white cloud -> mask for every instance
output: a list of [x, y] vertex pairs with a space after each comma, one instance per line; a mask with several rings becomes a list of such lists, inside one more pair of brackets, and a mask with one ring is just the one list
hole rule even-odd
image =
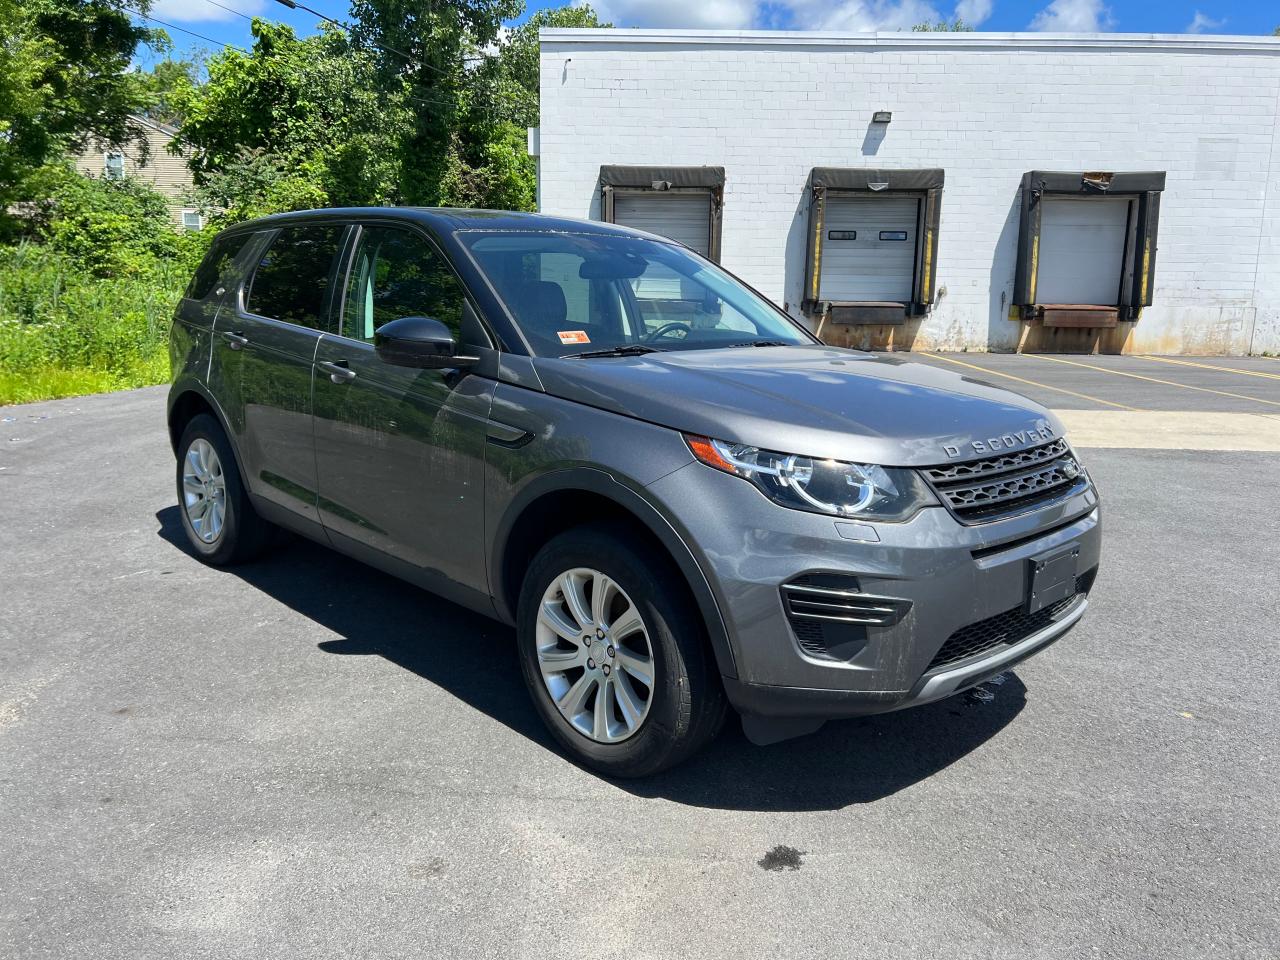
[[1195, 34], [1210, 31], [1221, 27], [1226, 23], [1225, 19], [1217, 20], [1213, 19], [1200, 11], [1196, 10], [1192, 21], [1186, 28], [1185, 32]]
[[1103, 4], [1101, 0], [1054, 0], [1049, 5], [1038, 13], [1030, 24], [1030, 29], [1037, 31], [1071, 33], [1089, 33], [1104, 32], [1111, 29], [1114, 24], [1110, 9]]
[[955, 15], [969, 26], [979, 26], [990, 17], [994, 6], [993, 0], [960, 0], [955, 9]]
[[600, 0], [591, 4], [601, 19], [619, 26], [636, 27], [731, 29], [749, 28], [754, 24], [757, 4], [751, 0]]
[[149, 12], [160, 19], [182, 22], [213, 22], [240, 19], [234, 13], [222, 7], [229, 7], [243, 14], [250, 16], [260, 15], [264, 11], [265, 4], [264, 0], [217, 0], [224, 6], [218, 6], [206, 0], [152, 0]]
[[885, 30], [909, 30], [916, 24], [928, 21], [935, 22], [942, 18], [937, 8], [926, 0], [825, 0], [790, 0], [786, 5], [790, 10], [794, 27], [798, 29], [851, 31], [855, 32]]
[[[623, 27], [742, 29], [754, 27], [780, 27], [793, 29], [846, 31], [909, 30], [916, 24], [947, 19], [943, 9], [930, 0], [593, 0], [592, 5], [601, 18]], [[971, 25], [978, 25], [990, 17], [994, 0], [958, 0], [953, 13]]]

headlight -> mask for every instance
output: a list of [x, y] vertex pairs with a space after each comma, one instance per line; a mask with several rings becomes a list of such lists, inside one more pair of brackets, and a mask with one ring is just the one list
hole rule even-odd
[[696, 458], [704, 464], [749, 480], [771, 499], [785, 507], [838, 516], [887, 521], [902, 521], [910, 518], [922, 507], [938, 504], [937, 498], [914, 470], [843, 462], [764, 450], [744, 444], [735, 444], [693, 435], [685, 435], [685, 439]]

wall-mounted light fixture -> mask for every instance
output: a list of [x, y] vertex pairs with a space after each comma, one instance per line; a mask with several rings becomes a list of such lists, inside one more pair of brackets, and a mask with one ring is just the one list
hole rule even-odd
[[890, 111], [877, 111], [873, 113], [872, 123], [881, 124], [887, 124], [891, 122], [892, 114]]

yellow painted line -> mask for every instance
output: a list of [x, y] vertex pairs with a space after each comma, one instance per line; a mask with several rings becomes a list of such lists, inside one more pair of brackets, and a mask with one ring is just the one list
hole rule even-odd
[[1055, 415], [1063, 422], [1067, 437], [1073, 446], [1081, 448], [1108, 448], [1216, 451], [1280, 452], [1280, 417], [1250, 413], [1212, 413], [1197, 411], [1168, 411], [1054, 410]]
[[1139, 408], [1087, 395], [1063, 388], [1049, 385], [976, 365], [937, 354], [921, 351], [921, 355], [975, 370], [985, 374], [1001, 377], [1039, 388], [1065, 394], [1096, 403], [1131, 411], [1141, 410]]
[[1264, 378], [1280, 380], [1280, 374], [1221, 366], [1180, 359], [1147, 355], [1134, 355], [1136, 359], [1147, 360], [1178, 365], [1196, 367], [1211, 370]]
[[1280, 408], [1280, 401], [1272, 401], [1204, 387], [1199, 387], [1181, 383], [1108, 368], [1041, 354], [1021, 354], [1034, 359], [1065, 364], [1165, 385], [1169, 385], [1195, 391], [1202, 392], [1260, 403]]

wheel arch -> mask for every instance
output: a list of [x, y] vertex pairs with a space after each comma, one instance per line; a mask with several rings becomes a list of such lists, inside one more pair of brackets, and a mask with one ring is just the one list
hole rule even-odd
[[[620, 522], [638, 529], [647, 540], [673, 561], [689, 589], [705, 627], [720, 673], [734, 678], [738, 673], [723, 617], [707, 579], [689, 546], [660, 510], [639, 491], [610, 474], [592, 467], [552, 472], [527, 485], [505, 511], [493, 538], [490, 572], [495, 607], [502, 618], [513, 623], [525, 569], [538, 550], [553, 537], [572, 528], [600, 522]], [[562, 519], [572, 514], [572, 523]]]
[[171, 447], [176, 457], [178, 453], [178, 445], [187, 424], [198, 414], [207, 413], [215, 419], [223, 430], [236, 461], [236, 466], [248, 489], [247, 478], [244, 473], [243, 462], [234, 433], [230, 428], [227, 419], [216, 400], [200, 382], [193, 378], [176, 382], [168, 395], [167, 425]]

